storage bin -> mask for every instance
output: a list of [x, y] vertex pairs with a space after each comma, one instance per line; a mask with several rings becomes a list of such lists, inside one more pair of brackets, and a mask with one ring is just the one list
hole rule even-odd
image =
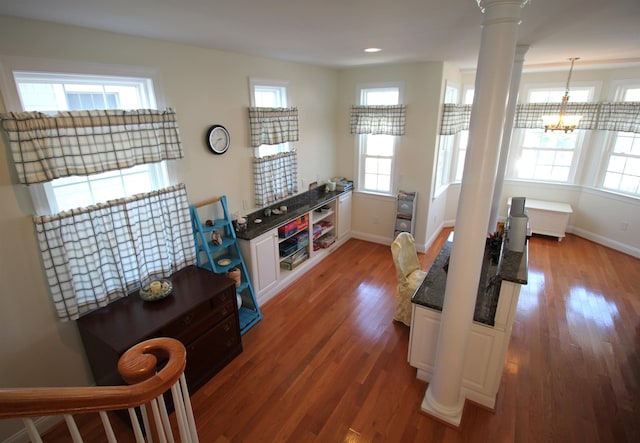
[[298, 231], [298, 221], [297, 219], [290, 222], [285, 225], [278, 228], [278, 234], [280, 238], [285, 238], [291, 235], [292, 235]]
[[396, 218], [395, 230], [400, 231], [411, 232], [411, 221], [409, 220], [402, 219]]

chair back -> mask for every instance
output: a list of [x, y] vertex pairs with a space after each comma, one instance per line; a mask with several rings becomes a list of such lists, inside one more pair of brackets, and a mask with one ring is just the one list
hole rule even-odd
[[419, 262], [415, 246], [415, 241], [412, 235], [407, 232], [401, 232], [391, 244], [391, 249], [397, 276], [399, 283], [406, 282], [407, 278], [411, 273], [420, 268], [420, 262]]

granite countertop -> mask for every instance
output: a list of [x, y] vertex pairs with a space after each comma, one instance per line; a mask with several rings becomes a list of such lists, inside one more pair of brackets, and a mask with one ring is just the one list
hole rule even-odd
[[[276, 215], [264, 216], [265, 207], [247, 215], [247, 229], [242, 231], [236, 231], [236, 236], [238, 239], [251, 240], [274, 228], [278, 227], [312, 210], [321, 206], [345, 193], [350, 192], [351, 189], [325, 192], [324, 186], [320, 186], [284, 200], [280, 201], [269, 206], [271, 210], [278, 208], [283, 205], [287, 207], [287, 212]], [[255, 219], [261, 219], [262, 223], [255, 223]]]
[[[527, 248], [522, 252], [509, 251], [502, 242], [494, 248], [488, 244], [485, 250], [474, 314], [474, 321], [488, 325], [493, 326], [499, 297], [501, 282], [504, 280], [527, 285], [528, 263]], [[412, 297], [412, 302], [429, 308], [441, 311], [443, 306], [447, 274], [445, 270], [448, 265], [453, 243], [451, 234], [436, 258], [425, 278]]]

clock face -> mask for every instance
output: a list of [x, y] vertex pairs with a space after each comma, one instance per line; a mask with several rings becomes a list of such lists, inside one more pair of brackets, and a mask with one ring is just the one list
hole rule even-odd
[[221, 125], [214, 125], [209, 128], [207, 134], [206, 141], [209, 148], [214, 154], [221, 154], [225, 153], [228, 149], [230, 144], [230, 137], [229, 133], [225, 127]]

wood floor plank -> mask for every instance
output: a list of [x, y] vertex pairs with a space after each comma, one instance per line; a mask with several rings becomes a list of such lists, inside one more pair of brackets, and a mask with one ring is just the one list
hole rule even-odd
[[[263, 320], [242, 337], [245, 351], [191, 397], [201, 442], [448, 442], [640, 442], [640, 260], [570, 234], [562, 241], [535, 235], [529, 242], [529, 284], [522, 288], [494, 414], [467, 402], [460, 429], [449, 428], [419, 411], [427, 384], [415, 379], [415, 370], [407, 364], [409, 328], [392, 320], [395, 307], [395, 271], [389, 247], [352, 239], [300, 279], [263, 306]], [[429, 268], [450, 231], [444, 230], [430, 249], [419, 257], [423, 269]], [[96, 421], [82, 419], [89, 435], [98, 435]], [[69, 440], [55, 435], [55, 431], [44, 441], [55, 443]]]

